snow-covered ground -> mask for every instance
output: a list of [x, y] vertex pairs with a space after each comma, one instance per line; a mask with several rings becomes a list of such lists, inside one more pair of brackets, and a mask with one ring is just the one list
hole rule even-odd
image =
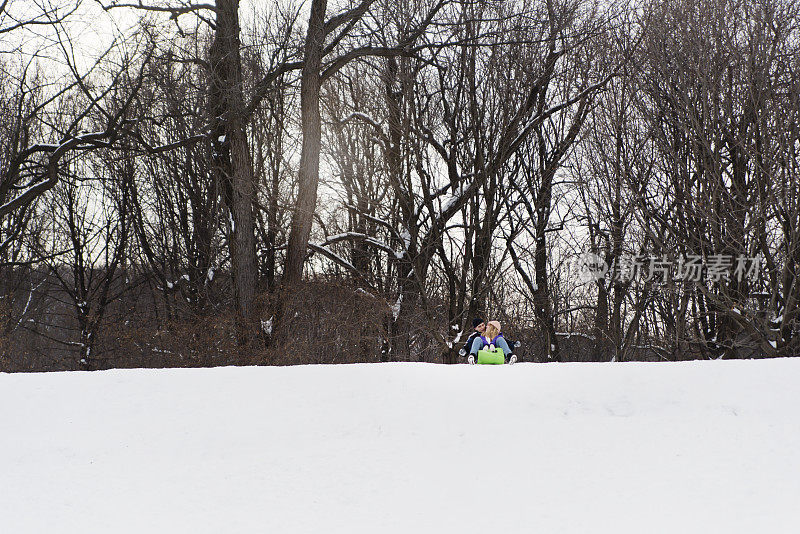
[[333, 532], [416, 533], [529, 533], [795, 533], [800, 529], [800, 360], [780, 360], [652, 364], [521, 364], [511, 367], [405, 364], [113, 371], [90, 373], [0, 374], [0, 531], [10, 533], [326, 533]]

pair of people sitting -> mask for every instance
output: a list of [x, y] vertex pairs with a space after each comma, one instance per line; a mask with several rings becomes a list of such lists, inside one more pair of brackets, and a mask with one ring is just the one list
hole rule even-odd
[[463, 349], [468, 355], [468, 362], [473, 365], [477, 358], [478, 351], [485, 348], [492, 350], [498, 347], [503, 351], [506, 363], [514, 364], [518, 358], [512, 352], [508, 342], [505, 339], [501, 331], [501, 324], [497, 321], [490, 321], [487, 323], [481, 318], [476, 318], [473, 322], [474, 331], [467, 340]]

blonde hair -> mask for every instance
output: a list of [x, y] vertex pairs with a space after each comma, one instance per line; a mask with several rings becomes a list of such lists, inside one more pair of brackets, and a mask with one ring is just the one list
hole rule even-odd
[[490, 321], [487, 325], [483, 335], [490, 344], [494, 338], [499, 335], [500, 331], [496, 326], [494, 321]]

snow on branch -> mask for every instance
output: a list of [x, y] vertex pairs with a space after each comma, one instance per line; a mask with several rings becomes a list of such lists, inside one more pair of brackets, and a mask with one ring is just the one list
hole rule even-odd
[[[35, 182], [28, 186], [11, 200], [0, 206], [0, 218], [19, 208], [28, 204], [41, 194], [55, 186], [58, 180], [58, 162], [69, 151], [75, 149], [110, 147], [117, 135], [117, 130], [111, 127], [104, 131], [86, 133], [66, 138], [59, 144], [38, 144], [32, 146], [19, 155], [19, 159], [24, 160], [38, 153], [47, 153], [48, 157], [44, 179]], [[3, 177], [8, 181], [12, 177]]]
[[324, 31], [327, 36], [341, 26], [359, 20], [366, 12], [371, 5], [376, 0], [363, 0], [359, 5], [354, 8], [332, 17], [324, 23]]
[[208, 3], [200, 3], [196, 4], [190, 3], [183, 3], [178, 6], [173, 6], [155, 5], [146, 3], [141, 0], [127, 3], [113, 1], [109, 3], [103, 3], [98, 0], [98, 3], [105, 12], [116, 8], [133, 8], [146, 11], [169, 13], [172, 20], [182, 15], [203, 10], [217, 11], [217, 5]]
[[553, 106], [530, 118], [522, 127], [520, 132], [517, 136], [508, 146], [506, 152], [514, 152], [522, 143], [525, 138], [532, 129], [560, 111], [575, 104], [588, 97], [593, 93], [603, 89], [607, 84], [617, 73], [618, 68], [601, 81], [588, 87], [570, 99], [559, 104]]
[[349, 262], [324, 246], [312, 243], [307, 246], [315, 252], [319, 253], [349, 270], [361, 277], [364, 278], [363, 273]]
[[580, 337], [589, 340], [594, 341], [596, 340], [595, 336], [583, 333], [577, 332], [556, 332], [556, 335], [568, 339], [571, 337]]
[[140, 133], [136, 132], [133, 136], [141, 147], [142, 147], [148, 155], [155, 155], [164, 152], [172, 151], [176, 149], [193, 145], [208, 138], [208, 135], [202, 134], [195, 135], [170, 143], [153, 146], [148, 143], [141, 135]]
[[[29, 185], [24, 187], [15, 197], [0, 206], [0, 217], [5, 216], [17, 209], [27, 205], [40, 195], [55, 186], [58, 180], [58, 164], [65, 154], [72, 150], [88, 150], [100, 148], [112, 148], [116, 140], [124, 135], [134, 139], [148, 154], [153, 155], [192, 145], [206, 139], [207, 135], [199, 134], [168, 144], [152, 146], [145, 140], [139, 132], [129, 129], [137, 122], [132, 120], [124, 120], [118, 123], [115, 117], [104, 131], [86, 132], [65, 137], [58, 143], [42, 143], [30, 146], [16, 157], [17, 163], [14, 167], [19, 168], [25, 160], [29, 160], [38, 154], [45, 154], [47, 159], [45, 164], [44, 177], [34, 178]], [[3, 181], [13, 182], [17, 179], [13, 175], [2, 177]]]
[[371, 125], [380, 135], [382, 140], [385, 140], [387, 136], [377, 120], [370, 116], [361, 112], [352, 112], [346, 117], [338, 122], [341, 124], [349, 122], [355, 119], [358, 119]]
[[385, 243], [365, 234], [356, 232], [347, 232], [328, 237], [325, 242], [320, 245], [321, 246], [326, 247], [337, 242], [348, 240], [356, 240], [363, 241], [368, 244], [370, 244], [387, 252], [393, 255], [397, 255], [392, 247]]
[[478, 180], [474, 180], [465, 186], [462, 184], [460, 188], [453, 195], [442, 208], [437, 221], [441, 226], [461, 209], [467, 201], [470, 198], [474, 195], [478, 188], [479, 182]]
[[[346, 207], [357, 212], [366, 219], [388, 229], [397, 240], [404, 246], [404, 250], [401, 252], [407, 252], [410, 245], [410, 236], [406, 230], [403, 234], [399, 233], [392, 224], [387, 221], [363, 212], [353, 205], [349, 204], [345, 204]], [[399, 252], [395, 252], [396, 257]]]

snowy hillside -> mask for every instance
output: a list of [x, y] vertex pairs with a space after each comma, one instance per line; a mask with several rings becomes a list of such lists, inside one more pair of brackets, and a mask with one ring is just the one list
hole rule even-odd
[[3, 533], [228, 533], [263, 532], [488, 533], [797, 532], [800, 520], [800, 360], [781, 360], [650, 364], [523, 364], [499, 367], [412, 364], [110, 371], [105, 372], [0, 375], [0, 518]]

